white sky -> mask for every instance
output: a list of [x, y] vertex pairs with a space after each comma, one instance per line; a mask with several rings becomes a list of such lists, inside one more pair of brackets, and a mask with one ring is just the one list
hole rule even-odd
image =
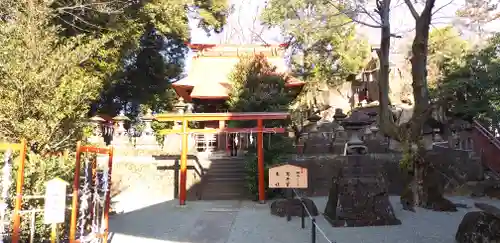
[[[269, 30], [255, 22], [255, 20], [265, 6], [266, 0], [229, 0], [234, 7], [234, 11], [230, 16], [222, 34], [211, 34], [209, 37], [204, 30], [196, 27], [196, 21], [190, 21], [192, 43], [214, 44], [227, 43], [236, 44], [263, 43], [252, 37], [252, 33], [259, 32], [264, 29], [260, 35], [267, 43], [274, 44], [282, 42], [283, 39], [279, 29]], [[391, 11], [391, 26], [392, 32], [403, 36], [403, 39], [394, 39], [392, 44], [393, 54], [398, 54], [404, 49], [402, 45], [409, 43], [413, 36], [412, 32], [415, 22], [403, 0], [393, 0]], [[455, 15], [456, 11], [465, 4], [465, 0], [436, 0], [436, 6], [434, 6], [433, 27], [441, 27], [445, 25], [452, 24], [458, 20]], [[359, 25], [359, 33], [367, 38], [371, 44], [376, 44], [380, 43], [380, 29]], [[486, 29], [500, 31], [500, 19], [494, 23], [490, 23]], [[370, 23], [370, 17], [364, 16], [363, 21]], [[365, 8], [369, 9], [374, 9], [373, 5]], [[418, 11], [423, 6], [416, 6]], [[367, 0], [370, 2], [375, 2], [372, 0]], [[398, 59], [395, 55], [393, 59]], [[187, 64], [189, 66], [190, 57]]]
[[[193, 43], [206, 43], [214, 44], [230, 42], [236, 44], [255, 42], [255, 40], [251, 40], [251, 28], [255, 33], [264, 27], [258, 25], [253, 27], [255, 18], [258, 18], [259, 13], [265, 6], [266, 0], [229, 0], [234, 7], [235, 11], [229, 18], [228, 23], [225, 27], [224, 32], [220, 34], [213, 34], [209, 36], [202, 30], [196, 27], [196, 22], [191, 20], [191, 35]], [[393, 0], [391, 14], [391, 23], [393, 32], [396, 33], [406, 35], [413, 29], [414, 21], [408, 9], [403, 0]], [[433, 21], [433, 26], [437, 27], [452, 23], [456, 19], [455, 12], [464, 4], [465, 0], [436, 0], [436, 5], [434, 11], [439, 10], [434, 14]], [[375, 43], [379, 43], [379, 29], [372, 28], [364, 26], [360, 26], [360, 32], [365, 33], [370, 42]], [[282, 39], [278, 29], [264, 31], [261, 35], [267, 43], [277, 43]], [[498, 21], [496, 22], [497, 30], [500, 29]], [[370, 21], [369, 17], [365, 17], [366, 22]], [[491, 23], [491, 30], [495, 24]], [[373, 9], [373, 7], [367, 7], [367, 9]]]

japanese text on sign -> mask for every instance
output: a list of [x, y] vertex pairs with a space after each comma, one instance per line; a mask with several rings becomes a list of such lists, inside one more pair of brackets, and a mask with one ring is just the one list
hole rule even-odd
[[286, 164], [288, 165], [283, 165], [274, 167], [269, 169], [269, 188], [308, 188], [308, 178], [307, 169], [302, 167]]
[[65, 219], [66, 197], [66, 189], [67, 183], [60, 179], [56, 178], [49, 181], [47, 184], [45, 196], [44, 219], [44, 224], [51, 224], [64, 223]]

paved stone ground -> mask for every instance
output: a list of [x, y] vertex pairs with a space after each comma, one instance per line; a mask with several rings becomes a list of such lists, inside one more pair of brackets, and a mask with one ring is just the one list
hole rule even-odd
[[[224, 201], [200, 201], [190, 202], [184, 207], [177, 206], [178, 201], [166, 201], [133, 210], [111, 217], [110, 228], [112, 233], [111, 243], [130, 243], [135, 242], [150, 243], [310, 243], [310, 223], [308, 219], [305, 230], [300, 228], [300, 218], [295, 218], [289, 223], [285, 219], [269, 215], [269, 205], [261, 205], [254, 202]], [[475, 210], [474, 208], [462, 209], [458, 212], [452, 213], [435, 212], [419, 209], [416, 214], [402, 210], [397, 196], [391, 198], [397, 217], [404, 223], [400, 226], [380, 227], [346, 228], [332, 228], [321, 215], [317, 217], [317, 223], [332, 242], [343, 243], [442, 243], [453, 243], [456, 230], [461, 219], [466, 212]], [[473, 199], [462, 197], [455, 197], [451, 199], [457, 203], [465, 203], [472, 207], [475, 200], [490, 203], [500, 207], [500, 201], [495, 201], [488, 199]], [[326, 201], [324, 197], [313, 198], [319, 210], [323, 211]], [[319, 232], [317, 243], [328, 243]]]

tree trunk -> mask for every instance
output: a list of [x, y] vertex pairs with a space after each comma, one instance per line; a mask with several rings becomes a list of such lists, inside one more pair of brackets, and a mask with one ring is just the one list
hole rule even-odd
[[[415, 143], [419, 143], [422, 137], [423, 126], [430, 114], [429, 98], [427, 80], [427, 66], [428, 46], [429, 32], [432, 14], [432, 10], [434, 6], [435, 0], [427, 0], [424, 9], [420, 15], [416, 20], [416, 24], [415, 37], [412, 46], [412, 56], [410, 60], [412, 67], [412, 84], [414, 97], [415, 101], [414, 112], [409, 123], [410, 127], [409, 132], [409, 140]], [[425, 157], [425, 149], [419, 146], [414, 160], [414, 185], [413, 189], [414, 199], [414, 205], [426, 207], [433, 203], [429, 201], [428, 189], [426, 179], [433, 177], [429, 174], [429, 164]]]
[[390, 62], [390, 44], [391, 38], [390, 25], [390, 21], [389, 17], [391, 0], [384, 0], [380, 1], [377, 1], [377, 12], [379, 13], [381, 20], [381, 40], [380, 48], [377, 52], [380, 64], [379, 77], [378, 76], [379, 96], [379, 120], [381, 132], [390, 137], [399, 141], [400, 141], [398, 132], [393, 117], [391, 110], [389, 109], [390, 105], [389, 94], [390, 88], [389, 84]]

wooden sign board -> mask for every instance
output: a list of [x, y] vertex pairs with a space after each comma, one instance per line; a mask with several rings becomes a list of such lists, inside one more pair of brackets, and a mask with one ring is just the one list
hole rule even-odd
[[269, 169], [269, 188], [308, 188], [308, 177], [307, 168], [305, 168], [293, 165], [286, 164], [279, 166], [273, 167]]
[[65, 219], [66, 201], [66, 188], [68, 183], [61, 179], [57, 178], [48, 181], [47, 183], [45, 196], [44, 217], [44, 224], [53, 224], [64, 223]]

